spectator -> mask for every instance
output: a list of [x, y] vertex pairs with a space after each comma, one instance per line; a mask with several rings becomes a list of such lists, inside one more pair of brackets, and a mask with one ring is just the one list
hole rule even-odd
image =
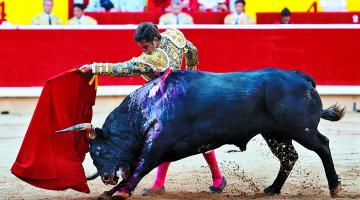
[[60, 25], [60, 19], [52, 14], [53, 5], [53, 1], [51, 0], [43, 0], [43, 5], [44, 13], [39, 14], [33, 18], [31, 24], [36, 25]]
[[143, 12], [146, 6], [146, 0], [119, 0], [120, 11], [123, 12]]
[[[181, 7], [182, 12], [183, 11], [191, 11], [193, 10], [190, 4], [194, 4], [191, 2], [194, 2], [194, 0], [178, 0], [179, 3]], [[165, 7], [165, 12], [171, 12], [171, 5], [169, 5], [166, 9]], [[196, 6], [195, 11], [197, 8]], [[195, 0], [196, 2], [198, 1], [196, 0]]]
[[91, 17], [84, 15], [84, 11], [85, 7], [83, 4], [74, 4], [74, 17], [69, 20], [67, 24], [70, 25], [97, 25], [97, 21]]
[[330, 12], [343, 11], [347, 11], [347, 0], [320, 0], [320, 2], [319, 3], [323, 10], [323, 11]]
[[[88, 7], [85, 10], [85, 11], [90, 12], [109, 11], [114, 12], [120, 11], [120, 0], [90, 0]], [[130, 0], [132, 1], [134, 0]]]
[[291, 13], [289, 9], [287, 8], [285, 8], [281, 11], [280, 16], [280, 21], [274, 23], [277, 24], [289, 24], [293, 23], [291, 21]]
[[159, 24], [162, 25], [181, 24], [193, 24], [193, 19], [189, 14], [182, 12], [182, 6], [180, 1], [178, 0], [173, 0], [171, 6], [170, 5], [171, 11], [172, 12], [163, 15], [160, 17]]
[[235, 12], [226, 16], [224, 20], [224, 24], [232, 25], [235, 24], [253, 24], [255, 23], [254, 19], [245, 13], [245, 0], [236, 0], [235, 3]]
[[198, 0], [199, 8], [200, 11], [214, 11], [212, 12], [226, 11], [227, 13], [228, 9], [226, 5], [226, 0]]

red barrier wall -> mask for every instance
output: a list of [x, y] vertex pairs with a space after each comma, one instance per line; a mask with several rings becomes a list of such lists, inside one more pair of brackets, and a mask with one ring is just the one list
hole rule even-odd
[[[360, 85], [360, 69], [359, 64], [360, 48], [360, 27], [343, 29], [333, 28], [318, 29], [298, 28], [291, 29], [281, 28], [215, 29], [183, 29], [184, 35], [198, 47], [201, 70], [220, 72], [239, 71], [243, 70], [258, 69], [266, 67], [277, 67], [285, 69], [298, 69], [308, 73], [316, 78], [319, 84], [326, 85]], [[111, 30], [0, 30], [0, 86], [42, 86], [48, 78], [69, 69], [83, 64], [95, 62], [111, 62], [124, 61], [140, 54], [140, 50], [133, 41], [134, 30], [117, 30]], [[100, 85], [120, 85], [139, 84], [143, 83], [142, 78], [101, 78]]]

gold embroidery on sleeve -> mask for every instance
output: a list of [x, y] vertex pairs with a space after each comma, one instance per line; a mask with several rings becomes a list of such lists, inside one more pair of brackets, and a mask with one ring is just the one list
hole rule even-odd
[[197, 70], [197, 67], [199, 63], [198, 58], [198, 52], [196, 47], [189, 41], [186, 42], [185, 52], [186, 58], [187, 70]]

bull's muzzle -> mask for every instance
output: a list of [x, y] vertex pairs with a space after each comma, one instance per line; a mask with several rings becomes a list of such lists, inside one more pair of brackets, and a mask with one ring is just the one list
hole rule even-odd
[[101, 177], [104, 184], [108, 185], [108, 184], [112, 185], [116, 185], [117, 183], [119, 178], [116, 176], [114, 172], [112, 173], [103, 173], [105, 174]]
[[91, 139], [95, 139], [96, 138], [96, 134], [94, 130], [94, 128], [91, 123], [82, 123], [80, 124], [79, 124], [66, 128], [65, 129], [56, 131], [56, 133], [66, 133], [74, 131], [86, 131], [87, 134], [89, 134], [89, 138]]

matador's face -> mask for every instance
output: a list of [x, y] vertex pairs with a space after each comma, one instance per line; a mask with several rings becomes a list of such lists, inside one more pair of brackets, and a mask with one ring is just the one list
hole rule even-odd
[[143, 53], [147, 54], [151, 54], [156, 49], [160, 42], [158, 39], [159, 38], [155, 38], [153, 42], [149, 42], [145, 40], [143, 40], [139, 42], [137, 42], [138, 46], [142, 49]]

